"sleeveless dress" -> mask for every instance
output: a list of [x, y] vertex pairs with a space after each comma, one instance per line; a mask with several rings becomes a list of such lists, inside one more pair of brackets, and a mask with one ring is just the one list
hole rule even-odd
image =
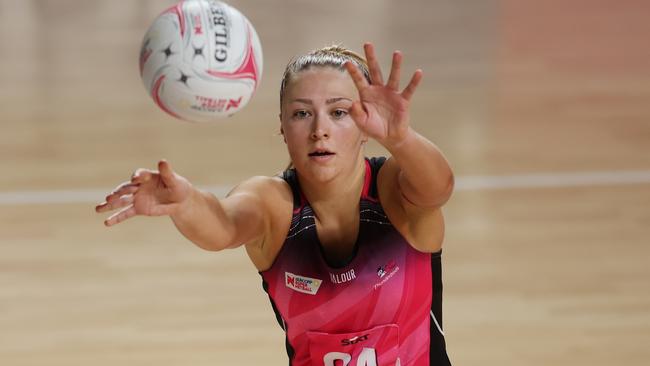
[[317, 235], [314, 212], [301, 192], [295, 169], [284, 171], [283, 177], [291, 187], [294, 197], [294, 210], [290, 228], [279, 254], [270, 268], [260, 274], [278, 321], [285, 332], [289, 365], [348, 366], [398, 365], [403, 366], [449, 365], [442, 328], [442, 302], [441, 253], [422, 253], [413, 248], [393, 226], [385, 214], [378, 199], [376, 182], [377, 174], [386, 158], [366, 159], [366, 171], [360, 203], [360, 227], [353, 254], [346, 263], [331, 264], [326, 261], [323, 248]]

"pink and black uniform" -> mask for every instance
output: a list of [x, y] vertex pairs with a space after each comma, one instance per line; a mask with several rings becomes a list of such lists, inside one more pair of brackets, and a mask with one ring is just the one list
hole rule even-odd
[[449, 365], [442, 328], [442, 289], [440, 252], [431, 254], [416, 251], [393, 226], [386, 216], [378, 199], [376, 177], [386, 158], [366, 159], [365, 181], [360, 202], [360, 228], [352, 257], [345, 263], [328, 263], [317, 235], [313, 209], [301, 193], [295, 170], [285, 170], [283, 177], [291, 187], [294, 195], [294, 210], [290, 228], [282, 248], [270, 269], [260, 272], [263, 279], [263, 288], [268, 294], [278, 321], [285, 332], [289, 364], [293, 366], [322, 365], [326, 366], [385, 365], [415, 366], [436, 365]]

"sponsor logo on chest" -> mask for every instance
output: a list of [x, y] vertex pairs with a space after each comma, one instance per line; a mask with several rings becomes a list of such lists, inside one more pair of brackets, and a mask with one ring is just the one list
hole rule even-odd
[[380, 281], [376, 283], [373, 287], [376, 290], [382, 286], [394, 276], [401, 268], [396, 264], [395, 260], [390, 260], [387, 264], [378, 268], [376, 272], [378, 277], [379, 277]]
[[352, 280], [356, 279], [356, 275], [355, 274], [354, 269], [352, 269], [348, 271], [340, 274], [330, 273], [330, 278], [333, 284], [340, 284], [352, 281]]
[[299, 292], [312, 295], [315, 295], [318, 291], [322, 282], [322, 280], [307, 277], [293, 274], [285, 271], [285, 284], [287, 287]]
[[356, 336], [351, 338], [342, 339], [341, 341], [341, 345], [344, 346], [356, 344], [367, 340], [370, 334], [365, 334], [360, 336]]

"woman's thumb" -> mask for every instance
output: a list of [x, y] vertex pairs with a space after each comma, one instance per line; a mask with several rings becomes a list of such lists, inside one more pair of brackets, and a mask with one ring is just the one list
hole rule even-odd
[[158, 169], [159, 171], [164, 184], [169, 187], [173, 186], [175, 184], [175, 180], [174, 173], [172, 169], [170, 164], [165, 160], [163, 159], [158, 162]]

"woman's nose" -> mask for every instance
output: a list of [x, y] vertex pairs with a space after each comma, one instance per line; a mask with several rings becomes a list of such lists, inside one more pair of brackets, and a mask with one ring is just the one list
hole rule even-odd
[[327, 123], [327, 119], [319, 114], [317, 114], [313, 121], [313, 127], [311, 135], [311, 138], [315, 140], [321, 139], [325, 139], [329, 138], [329, 124]]
[[321, 129], [315, 129], [312, 133], [311, 135], [312, 139], [317, 140], [321, 139], [325, 139], [329, 138], [329, 134], [323, 130]]

